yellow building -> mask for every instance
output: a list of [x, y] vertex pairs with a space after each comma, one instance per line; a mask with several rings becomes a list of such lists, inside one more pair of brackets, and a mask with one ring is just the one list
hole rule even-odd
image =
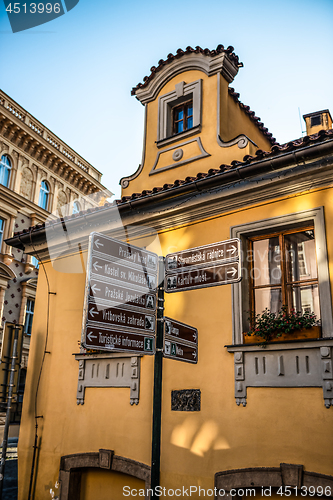
[[[198, 363], [163, 358], [160, 485], [157, 496], [240, 498], [250, 496], [333, 496], [333, 434], [332, 315], [331, 282], [333, 243], [332, 165], [333, 129], [322, 130], [280, 146], [230, 85], [242, 65], [231, 47], [218, 46], [216, 50], [187, 48], [167, 57], [132, 92], [146, 108], [143, 158], [137, 173], [122, 179], [123, 199], [31, 230], [29, 234], [18, 233], [6, 243], [38, 257], [44, 262], [37, 289], [36, 311], [19, 443], [19, 500], [28, 499], [58, 498], [62, 500], [99, 500], [149, 495], [151, 465], [154, 357], [137, 352], [114, 352], [113, 348], [90, 351], [81, 344], [82, 317], [87, 314], [85, 296], [87, 260], [89, 234], [96, 232], [149, 250], [163, 256], [228, 240], [239, 241], [239, 280], [165, 294], [164, 316], [198, 329]], [[297, 335], [269, 338], [264, 345], [258, 337], [242, 335], [257, 327], [267, 334], [267, 323], [260, 329], [254, 318], [267, 307], [273, 315], [285, 311], [283, 334], [292, 320], [310, 327], [312, 311], [320, 321], [313, 338], [308, 338], [310, 329], [297, 329]], [[186, 257], [191, 264], [204, 251], [199, 249]], [[177, 274], [175, 285], [165, 284], [168, 288], [186, 286]], [[90, 282], [92, 296], [98, 293]]]

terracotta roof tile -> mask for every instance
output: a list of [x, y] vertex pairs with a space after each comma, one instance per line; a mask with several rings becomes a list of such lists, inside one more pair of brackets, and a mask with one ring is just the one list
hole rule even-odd
[[242, 63], [239, 63], [239, 58], [234, 52], [234, 48], [230, 45], [226, 50], [223, 45], [218, 45], [216, 49], [212, 50], [207, 48], [203, 49], [199, 46], [196, 46], [194, 50], [190, 45], [185, 50], [179, 49], [177, 50], [175, 55], [171, 53], [168, 54], [166, 60], [160, 59], [158, 62], [158, 66], [152, 66], [150, 70], [151, 71], [150, 75], [143, 78], [143, 83], [139, 83], [134, 87], [132, 88], [131, 95], [135, 95], [135, 94], [138, 89], [145, 88], [148, 84], [154, 77], [156, 73], [160, 71], [165, 65], [171, 62], [176, 59], [178, 59], [186, 54], [195, 53], [200, 53], [207, 56], [215, 56], [219, 54], [224, 53], [228, 54], [229, 58], [237, 65], [242, 65]]
[[333, 129], [322, 130], [315, 134], [297, 139], [281, 145], [276, 143], [271, 148], [269, 151], [257, 150], [254, 156], [248, 155], [244, 156], [243, 161], [235, 160], [229, 165], [221, 164], [218, 169], [212, 168], [206, 173], [199, 172], [196, 177], [186, 177], [185, 180], [176, 179], [173, 184], [166, 184], [162, 187], [155, 187], [151, 190], [144, 190], [140, 193], [134, 193], [130, 196], [123, 196], [120, 200], [116, 200], [112, 203], [106, 202], [103, 206], [89, 209], [67, 217], [44, 223], [40, 223], [35, 226], [31, 227], [20, 232], [15, 232], [14, 236], [28, 233], [31, 231], [35, 231], [60, 221], [64, 221], [69, 219], [78, 218], [85, 214], [95, 212], [106, 207], [117, 206], [124, 204], [132, 200], [152, 196], [162, 191], [167, 191], [188, 183], [194, 182], [209, 177], [213, 177], [224, 172], [232, 171], [241, 166], [247, 165], [267, 158], [274, 158], [286, 152], [295, 151], [304, 147], [331, 139], [333, 139]]
[[234, 88], [230, 87], [228, 87], [228, 91], [230, 95], [234, 100], [245, 112], [267, 138], [270, 142], [273, 145], [277, 143], [276, 139], [273, 137], [272, 133], [269, 132], [267, 127], [265, 127], [260, 118], [256, 116], [254, 111], [251, 110], [249, 106], [244, 104], [239, 100], [240, 94], [236, 92]]

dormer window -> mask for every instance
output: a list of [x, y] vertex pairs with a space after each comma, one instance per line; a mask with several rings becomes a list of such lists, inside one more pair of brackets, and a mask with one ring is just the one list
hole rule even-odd
[[202, 79], [189, 83], [181, 82], [176, 84], [174, 90], [159, 97], [158, 114], [157, 145], [161, 147], [192, 135], [201, 131], [201, 120], [202, 112], [201, 108], [202, 92]]
[[177, 134], [193, 128], [193, 99], [181, 105], [173, 108], [173, 134]]

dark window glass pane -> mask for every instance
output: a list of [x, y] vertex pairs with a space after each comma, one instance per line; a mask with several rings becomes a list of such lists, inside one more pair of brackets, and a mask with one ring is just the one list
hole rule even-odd
[[279, 242], [279, 237], [273, 237], [271, 238], [265, 239], [253, 242], [253, 263], [252, 276], [254, 280], [254, 285], [256, 286], [272, 284], [281, 284], [281, 256]]
[[287, 281], [299, 281], [317, 278], [317, 271], [315, 247], [314, 230], [309, 230], [307, 231], [290, 234], [285, 236], [286, 260]]
[[317, 126], [322, 124], [321, 117], [321, 115], [317, 115], [312, 117], [311, 118], [311, 126]]
[[255, 289], [255, 314], [261, 314], [267, 307], [272, 312], [276, 312], [280, 310], [282, 306], [282, 293], [281, 288], [274, 289], [270, 288], [265, 288], [261, 289]]
[[176, 133], [182, 132], [183, 130], [183, 121], [176, 123]]
[[189, 117], [188, 119], [187, 117], [187, 129], [189, 129], [193, 127], [193, 117]]
[[183, 109], [179, 109], [181, 110], [176, 110], [176, 120], [182, 120], [183, 118]]
[[187, 115], [188, 117], [193, 115], [193, 107], [191, 106], [190, 105], [187, 109]]

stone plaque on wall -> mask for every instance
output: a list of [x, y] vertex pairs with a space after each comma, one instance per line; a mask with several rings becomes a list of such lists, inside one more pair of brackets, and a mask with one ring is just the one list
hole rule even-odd
[[171, 411], [201, 411], [201, 391], [198, 389], [187, 389], [185, 390], [175, 390], [171, 391]]

